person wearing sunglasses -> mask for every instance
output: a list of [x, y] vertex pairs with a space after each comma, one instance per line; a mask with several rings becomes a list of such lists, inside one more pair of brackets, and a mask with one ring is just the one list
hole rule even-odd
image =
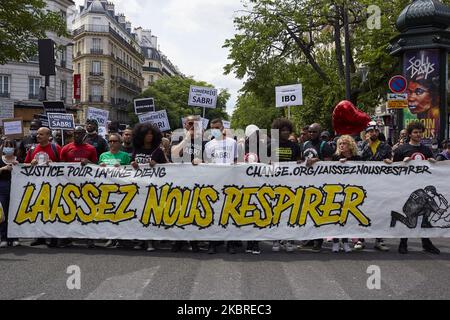
[[118, 167], [122, 165], [129, 165], [131, 161], [130, 157], [127, 152], [121, 151], [122, 145], [122, 136], [118, 133], [110, 133], [108, 141], [110, 151], [101, 154], [99, 161], [99, 166], [113, 166]]

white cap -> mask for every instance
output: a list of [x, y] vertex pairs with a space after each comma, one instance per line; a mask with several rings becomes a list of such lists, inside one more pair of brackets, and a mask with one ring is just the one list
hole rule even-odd
[[245, 136], [248, 137], [254, 133], [255, 132], [259, 130], [259, 129], [256, 125], [250, 124], [252, 125], [248, 125], [245, 130]]

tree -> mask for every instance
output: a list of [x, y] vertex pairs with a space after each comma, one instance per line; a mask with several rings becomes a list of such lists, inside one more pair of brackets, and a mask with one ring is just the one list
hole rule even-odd
[[59, 36], [67, 36], [66, 22], [59, 13], [45, 10], [46, 4], [43, 0], [0, 0], [0, 64], [5, 64], [8, 60], [25, 61], [37, 53], [36, 39], [46, 38], [46, 31], [50, 31], [54, 32]]
[[[400, 71], [399, 59], [390, 56], [386, 49], [390, 41], [398, 32], [395, 27], [396, 20], [401, 11], [411, 1], [407, 0], [382, 1], [375, 0], [248, 0], [241, 16], [234, 19], [237, 32], [233, 38], [226, 40], [224, 47], [229, 49], [229, 58], [232, 62], [225, 66], [225, 74], [233, 73], [239, 78], [247, 77], [242, 91], [244, 95], [251, 92], [265, 101], [265, 105], [274, 108], [275, 102], [274, 86], [279, 85], [302, 83], [304, 90], [304, 106], [292, 109], [292, 117], [298, 124], [303, 125], [318, 121], [326, 128], [331, 129], [331, 112], [338, 102], [345, 99], [344, 17], [348, 17], [351, 54], [349, 65], [351, 73], [351, 100], [366, 112], [370, 112], [386, 98], [388, 78]], [[373, 18], [368, 10], [370, 5], [376, 5], [381, 9], [380, 23], [379, 28], [371, 29], [368, 20]], [[363, 71], [368, 71], [366, 78], [362, 76]]]
[[[156, 110], [166, 110], [169, 118], [170, 125], [172, 129], [181, 128], [181, 118], [192, 114], [203, 115], [203, 109], [201, 108], [188, 106], [189, 89], [191, 85], [209, 87], [214, 86], [202, 81], [196, 81], [192, 78], [174, 77], [164, 77], [155, 82], [137, 98], [153, 97], [155, 101], [155, 106]], [[206, 109], [205, 117], [210, 120], [218, 117], [228, 121], [228, 115], [226, 112], [226, 104], [230, 97], [230, 95], [227, 90], [223, 90], [218, 93], [217, 106], [215, 109]], [[135, 123], [139, 121], [134, 113], [134, 107], [130, 105], [130, 117]]]

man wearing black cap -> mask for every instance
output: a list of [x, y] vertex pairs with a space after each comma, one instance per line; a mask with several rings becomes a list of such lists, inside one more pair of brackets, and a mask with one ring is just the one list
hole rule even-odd
[[[380, 140], [379, 135], [380, 132], [376, 122], [370, 122], [365, 130], [366, 136], [366, 140], [361, 146], [361, 157], [363, 161], [383, 161], [385, 162], [392, 159], [392, 149], [387, 143]], [[384, 244], [383, 239], [377, 237], [374, 248], [381, 251], [388, 251], [389, 247]], [[356, 250], [360, 250], [364, 249], [365, 245], [365, 239], [359, 239], [353, 248]]]
[[97, 159], [103, 153], [108, 151], [109, 149], [107, 141], [105, 139], [98, 135], [98, 124], [97, 120], [93, 119], [87, 119], [86, 121], [86, 125], [87, 135], [85, 141], [87, 143], [91, 145], [96, 149], [97, 153]]

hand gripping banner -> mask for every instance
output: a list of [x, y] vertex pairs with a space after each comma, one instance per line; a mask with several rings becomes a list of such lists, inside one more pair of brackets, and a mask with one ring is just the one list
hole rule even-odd
[[369, 238], [432, 237], [450, 237], [450, 220], [448, 179], [450, 172], [450, 163], [431, 164], [426, 161], [413, 161], [407, 164], [401, 163], [390, 165], [375, 162], [351, 163], [321, 162], [311, 167], [290, 163], [267, 165], [263, 164], [207, 165], [175, 164], [155, 167], [143, 166], [139, 169], [90, 166], [83, 167], [78, 164], [58, 164], [30, 167], [20, 165], [14, 168], [9, 213], [9, 237], [33, 238], [39, 237], [109, 239], [200, 240], [298, 240], [331, 237]]

